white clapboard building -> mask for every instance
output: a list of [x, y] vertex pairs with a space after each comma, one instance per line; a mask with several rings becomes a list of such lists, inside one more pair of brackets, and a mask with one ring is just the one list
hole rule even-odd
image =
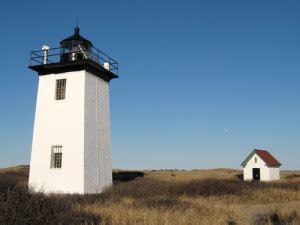
[[253, 180], [264, 181], [270, 181], [279, 180], [280, 178], [280, 173], [279, 168], [281, 165], [279, 161], [267, 151], [263, 150], [254, 149], [241, 165], [243, 166], [243, 172], [244, 180], [247, 181]]
[[38, 73], [38, 86], [30, 167], [29, 184], [34, 190], [49, 193], [99, 193], [112, 184], [112, 171], [109, 104], [109, 82], [113, 79], [118, 77], [118, 63], [107, 55], [93, 46], [92, 42], [82, 37], [79, 33], [79, 29], [77, 26], [73, 35], [61, 41], [59, 48], [51, 48], [43, 45], [42, 50], [31, 52], [29, 68]]

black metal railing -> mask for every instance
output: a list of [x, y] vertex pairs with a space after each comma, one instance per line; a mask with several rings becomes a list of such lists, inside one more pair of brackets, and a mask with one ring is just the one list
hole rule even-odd
[[57, 63], [62, 63], [75, 61], [82, 60], [88, 60], [92, 61], [96, 63], [115, 74], [118, 75], [118, 62], [110, 57], [106, 54], [100, 50], [94, 47], [89, 48], [91, 49], [85, 49], [82, 45], [72, 46], [72, 49], [60, 47], [56, 48], [52, 48], [48, 50], [44, 50], [32, 51], [30, 54], [30, 66]]

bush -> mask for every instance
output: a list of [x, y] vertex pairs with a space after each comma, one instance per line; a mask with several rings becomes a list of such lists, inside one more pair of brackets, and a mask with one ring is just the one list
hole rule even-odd
[[100, 224], [100, 218], [90, 213], [81, 212], [74, 210], [73, 207], [74, 201], [79, 200], [75, 196], [67, 195], [45, 195], [41, 193], [35, 193], [31, 190], [17, 185], [18, 181], [14, 176], [7, 174], [0, 174], [0, 189], [1, 193], [0, 204], [0, 224], [51, 224]]
[[14, 176], [10, 175], [12, 174], [4, 173], [0, 173], [0, 193], [1, 195], [8, 190], [12, 188], [16, 187], [19, 181], [18, 177]]
[[259, 215], [255, 222], [254, 223], [258, 225], [263, 224], [281, 225], [285, 225], [300, 224], [300, 219], [298, 216], [296, 211], [292, 210], [287, 214], [282, 213], [281, 210], [277, 209], [265, 215]]

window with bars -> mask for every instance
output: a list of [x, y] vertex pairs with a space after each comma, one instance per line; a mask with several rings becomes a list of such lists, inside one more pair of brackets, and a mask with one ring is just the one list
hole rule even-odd
[[52, 145], [51, 148], [51, 166], [49, 167], [54, 168], [61, 168], [62, 166], [62, 145]]
[[66, 87], [66, 79], [59, 79], [57, 80], [56, 81], [56, 90], [55, 99], [57, 100], [61, 100], [65, 99]]

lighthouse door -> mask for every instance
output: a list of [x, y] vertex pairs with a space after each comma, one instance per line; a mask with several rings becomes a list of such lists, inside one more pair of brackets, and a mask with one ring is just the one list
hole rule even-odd
[[257, 180], [260, 181], [260, 168], [253, 168], [253, 180]]

